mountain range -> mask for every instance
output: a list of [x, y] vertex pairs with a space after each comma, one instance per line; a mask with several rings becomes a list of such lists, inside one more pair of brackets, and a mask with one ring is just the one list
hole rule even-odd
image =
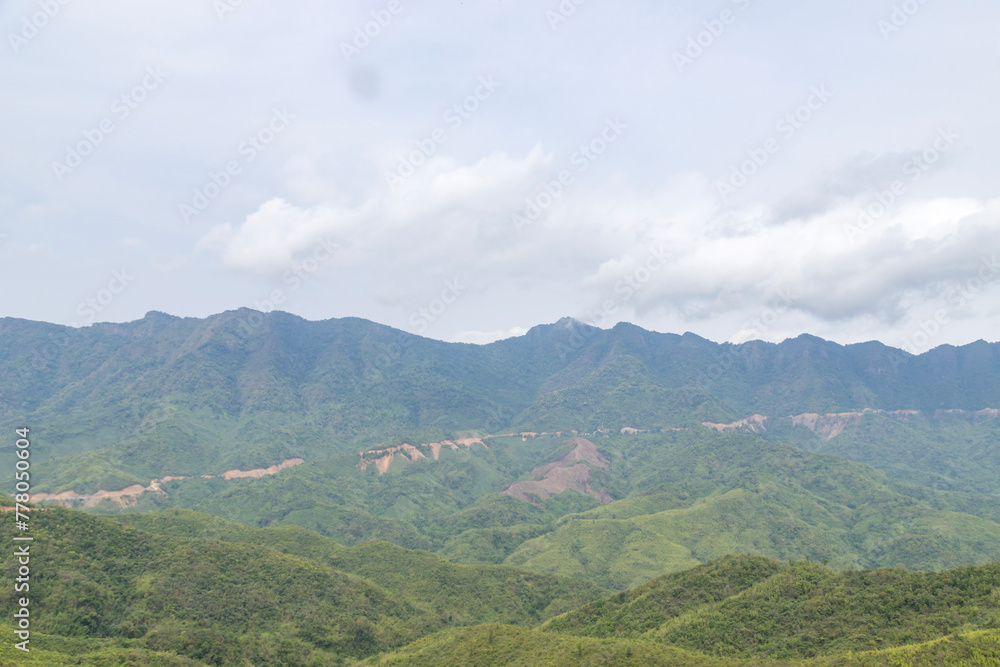
[[[355, 318], [311, 322], [285, 313], [237, 310], [199, 320], [152, 312], [140, 321], [75, 329], [9, 318], [0, 320], [0, 417], [6, 429], [31, 427], [33, 501], [67, 507], [40, 511], [52, 547], [43, 567], [62, 574], [42, 588], [49, 616], [39, 627], [56, 653], [73, 654], [76, 640], [92, 656], [123, 656], [148, 664], [328, 664], [367, 659], [399, 664], [693, 664], [773, 664], [844, 659], [843, 664], [931, 664], [942, 655], [996, 656], [994, 563], [1000, 559], [1000, 343], [941, 346], [918, 356], [874, 342], [845, 346], [805, 335], [779, 343], [716, 344], [692, 334], [660, 334], [627, 324], [601, 330], [567, 318], [488, 345], [444, 343]], [[960, 577], [971, 566], [976, 594], [950, 594], [947, 608], [892, 595]], [[867, 608], [874, 604], [861, 592], [886, 585], [894, 602], [868, 622], [816, 612], [833, 599]], [[768, 601], [792, 591], [803, 606], [769, 610]], [[765, 616], [792, 619], [805, 630], [762, 624]], [[185, 557], [205, 564], [182, 586]], [[754, 629], [750, 639], [717, 632], [728, 626]], [[858, 663], [845, 652], [877, 650]], [[12, 438], [0, 454], [13, 467]], [[247, 594], [261, 606], [236, 609]]]

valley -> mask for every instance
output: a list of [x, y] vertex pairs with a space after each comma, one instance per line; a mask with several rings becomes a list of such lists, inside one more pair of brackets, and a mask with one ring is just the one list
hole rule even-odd
[[[234, 337], [240, 311], [202, 320], [152, 313], [138, 322], [60, 332], [64, 345], [51, 350], [52, 325], [0, 319], [0, 376], [20, 383], [20, 393], [0, 388], [0, 416], [9, 425], [28, 423], [33, 433], [32, 501], [47, 510], [31, 515], [47, 545], [35, 567], [55, 574], [39, 584], [39, 654], [53, 665], [78, 654], [125, 664], [569, 664], [936, 664], [942, 655], [988, 661], [998, 657], [995, 569], [1000, 549], [1000, 345], [981, 343], [912, 355], [874, 343], [846, 347], [805, 336], [779, 344], [719, 345], [694, 336], [655, 334], [626, 324], [602, 331], [567, 319], [488, 346], [448, 345], [356, 319], [309, 322], [280, 313], [265, 314], [252, 335]], [[12, 459], [14, 449], [0, 442], [0, 456]], [[400, 352], [383, 362], [387, 345]], [[722, 358], [728, 371], [711, 373]]]

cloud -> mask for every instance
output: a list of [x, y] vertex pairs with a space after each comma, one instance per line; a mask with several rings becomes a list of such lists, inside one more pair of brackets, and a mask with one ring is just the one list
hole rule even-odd
[[528, 329], [521, 327], [514, 327], [506, 331], [502, 330], [492, 331], [487, 332], [474, 330], [460, 332], [452, 338], [452, 342], [456, 342], [476, 344], [482, 345], [509, 338], [521, 336], [527, 333]]
[[322, 238], [333, 236], [342, 247], [350, 249], [361, 259], [391, 252], [395, 266], [420, 265], [427, 262], [440, 262], [489, 250], [492, 241], [499, 237], [513, 238], [514, 230], [506, 221], [490, 217], [490, 212], [512, 208], [519, 197], [529, 190], [552, 159], [538, 144], [519, 160], [498, 151], [471, 165], [459, 165], [449, 158], [436, 157], [406, 181], [406, 190], [398, 195], [386, 187], [374, 186], [372, 195], [357, 206], [334, 206], [322, 205], [306, 208], [295, 206], [280, 198], [267, 201], [237, 226], [227, 223], [215, 226], [197, 242], [197, 248], [216, 251], [226, 266], [246, 272], [271, 275], [286, 268], [298, 254], [304, 252]]
[[236, 229], [228, 223], [213, 227], [197, 244], [197, 249], [212, 249], [219, 252], [224, 263], [230, 267], [253, 273], [271, 275], [284, 270], [291, 264], [296, 254], [305, 251], [325, 235], [342, 233], [356, 224], [363, 211], [320, 207], [309, 209], [296, 207], [279, 198], [264, 203]]
[[[456, 275], [468, 282], [469, 292], [428, 330], [434, 337], [487, 336], [569, 315], [583, 319], [610, 299], [618, 310], [607, 319], [719, 338], [729, 336], [791, 285], [796, 308], [781, 320], [781, 331], [815, 333], [840, 340], [886, 336], [940, 302], [996, 243], [997, 166], [990, 149], [1000, 136], [990, 87], [992, 34], [1000, 9], [962, 0], [936, 7], [934, 20], [910, 22], [885, 48], [869, 3], [778, 3], [772, 11], [749, 10], [682, 75], [672, 58], [713, 14], [694, 1], [655, 6], [647, 2], [588, 4], [553, 31], [539, 6], [526, 0], [406, 9], [349, 63], [341, 50], [371, 18], [372, 6], [305, 0], [295, 13], [276, 3], [242, 3], [220, 16], [211, 2], [188, 4], [153, 0], [123, 10], [109, 0], [98, 0], [95, 12], [68, 5], [9, 59], [0, 74], [7, 125], [18, 128], [0, 147], [0, 233], [8, 235], [0, 250], [11, 270], [34, 278], [8, 294], [6, 315], [65, 322], [75, 312], [79, 276], [126, 266], [154, 267], [116, 306], [115, 317], [140, 317], [151, 309], [198, 317], [254, 303], [287, 286], [281, 276], [312, 255], [321, 241], [336, 243], [337, 253], [281, 306], [311, 319], [358, 315], [403, 328]], [[826, 84], [836, 95], [723, 206], [714, 184], [776, 131], [775, 121], [800, 105], [809, 86]], [[992, 286], [960, 313], [941, 341], [995, 335], [999, 301]], [[182, 229], [177, 209], [234, 159], [242, 170]], [[53, 179], [52, 161], [61, 160], [108, 116], [116, 127], [69, 177]], [[296, 116], [294, 126], [250, 159], [238, 148], [278, 107]], [[111, 108], [153, 66], [163, 66], [167, 82], [123, 120]], [[573, 174], [573, 184], [520, 230], [513, 222], [564, 169]], [[951, 126], [961, 137], [915, 184], [906, 164], [925, 155]], [[856, 236], [847, 231], [897, 178], [907, 190]], [[501, 85], [458, 125], [443, 116], [475, 91], [482, 76]], [[396, 189], [385, 178], [420, 146], [431, 153]], [[16, 33], [38, 6], [27, 1], [0, 5], [0, 13]], [[609, 119], [621, 117], [629, 127], [611, 146], [593, 145]], [[603, 152], [582, 172], [571, 156], [590, 145]], [[53, 87], [49, 73], [60, 72], [80, 85]], [[646, 276], [653, 251], [664, 255], [666, 264]], [[425, 148], [436, 127], [448, 138]], [[802, 24], [817, 27], [803, 41]], [[831, 59], [832, 46], [851, 42]]]
[[[1000, 203], [960, 199], [939, 199], [911, 203], [860, 232], [856, 207], [847, 204], [829, 212], [779, 227], [765, 227], [752, 236], [706, 239], [694, 235], [668, 240], [676, 253], [669, 265], [651, 277], [648, 288], [637, 293], [636, 310], [640, 312], [666, 306], [682, 311], [697, 302], [701, 317], [707, 312], [721, 313], [747, 304], [766, 304], [781, 289], [792, 291], [796, 308], [822, 320], [833, 322], [866, 315], [890, 321], [903, 317], [902, 296], [908, 292], [938, 293], [974, 272], [1000, 231]], [[603, 281], [606, 291], [610, 286], [610, 278]]]
[[[759, 225], [774, 209], [734, 212], [720, 209], [709, 180], [695, 174], [685, 174], [654, 191], [639, 191], [612, 176], [599, 187], [571, 186], [529, 226], [518, 232], [510, 217], [538, 193], [557, 165], [539, 145], [519, 159], [498, 151], [468, 166], [440, 157], [413, 176], [404, 195], [376, 186], [367, 200], [353, 207], [296, 207], [281, 199], [269, 200], [237, 227], [219, 224], [199, 241], [199, 248], [213, 248], [228, 267], [266, 275], [283, 269], [320, 238], [332, 236], [346, 252], [380, 274], [369, 297], [385, 306], [406, 310], [406, 304], [421, 301], [441, 277], [462, 275], [481, 286], [522, 281], [524, 288], [566, 285], [582, 294], [579, 305], [613, 301], [619, 319], [638, 319], [665, 311], [692, 323], [742, 309], [764, 307], [780, 294], [791, 295], [794, 309], [824, 322], [842, 322], [865, 316], [890, 323], [905, 316], [907, 298], [940, 294], [975, 269], [989, 243], [1000, 234], [1000, 200], [984, 202], [968, 198], [941, 198], [899, 203], [876, 218], [859, 218], [859, 206], [847, 196], [863, 189], [863, 177], [843, 187], [840, 203], [778, 225]], [[455, 340], [486, 341], [510, 332], [469, 329]], [[424, 275], [434, 280], [422, 289]]]

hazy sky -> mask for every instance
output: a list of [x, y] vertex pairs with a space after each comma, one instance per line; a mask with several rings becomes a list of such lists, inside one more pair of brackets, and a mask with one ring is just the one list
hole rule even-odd
[[4, 279], [0, 315], [71, 324], [138, 319], [150, 310], [200, 317], [240, 307], [278, 308], [312, 319], [359, 316], [439, 339], [483, 342], [568, 316], [605, 327], [624, 319], [656, 331], [694, 332], [714, 340], [781, 339], [807, 332], [844, 343], [875, 339], [918, 352], [939, 344], [998, 339], [1000, 327], [1000, 123], [1000, 8], [994, 0], [682, 1], [345, 2], [238, 0], [9, 0], [0, 6], [0, 256]]

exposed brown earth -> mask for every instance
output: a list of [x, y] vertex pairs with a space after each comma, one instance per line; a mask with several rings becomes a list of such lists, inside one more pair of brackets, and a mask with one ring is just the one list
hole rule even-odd
[[849, 412], [847, 413], [833, 413], [823, 415], [808, 413], [791, 417], [793, 425], [804, 426], [818, 435], [825, 442], [841, 434], [847, 425], [858, 422], [864, 416], [865, 412]]
[[722, 433], [740, 430], [748, 430], [757, 433], [766, 431], [766, 425], [768, 417], [756, 414], [747, 418], [728, 424], [719, 424], [703, 422], [704, 426], [714, 429]]
[[[922, 414], [917, 410], [903, 410], [889, 411], [868, 408], [861, 411], [823, 414], [806, 413], [789, 417], [793, 425], [802, 426], [818, 434], [825, 443], [841, 434], [847, 426], [859, 422], [866, 414], [882, 414], [903, 422], [909, 421], [913, 417]], [[722, 432], [731, 432], [739, 430], [745, 430], [757, 433], [766, 432], [769, 418], [761, 415], [754, 415], [745, 419], [728, 424], [717, 424], [703, 421], [703, 426]], [[994, 409], [986, 409], [973, 412], [954, 409], [952, 410], [938, 410], [933, 413], [933, 418], [938, 419], [945, 415], [969, 416], [975, 421], [998, 418], [1000, 410]]]
[[501, 492], [519, 500], [533, 504], [563, 492], [572, 490], [592, 496], [605, 505], [613, 500], [605, 491], [594, 488], [590, 482], [591, 466], [605, 469], [609, 468], [607, 460], [600, 452], [594, 443], [583, 438], [575, 437], [566, 442], [574, 445], [574, 449], [559, 460], [536, 469], [530, 473], [531, 477], [539, 479], [514, 483]]
[[[859, 422], [866, 414], [882, 414], [903, 422], [909, 421], [910, 418], [922, 414], [917, 410], [905, 410], [889, 411], [873, 409], [866, 409], [859, 412], [834, 413], [823, 415], [807, 413], [791, 417], [793, 425], [805, 426], [818, 435], [825, 442], [841, 434], [848, 425]], [[933, 418], [938, 419], [947, 414], [965, 416], [972, 416], [974, 420], [979, 421], [983, 419], [996, 418], [1000, 412], [995, 409], [988, 409], [970, 413], [964, 410], [938, 410], [933, 413]]]
[[454, 441], [448, 440], [431, 443], [422, 443], [416, 446], [406, 443], [401, 445], [378, 450], [360, 451], [361, 460], [358, 465], [359, 470], [364, 471], [371, 465], [375, 465], [380, 475], [386, 473], [397, 455], [414, 462], [428, 458], [419, 448], [425, 448], [434, 460], [438, 460], [442, 447], [449, 447], [454, 450], [464, 447], [471, 449], [472, 444], [479, 444], [486, 448], [483, 438], [459, 438]]
[[360, 458], [358, 469], [363, 471], [374, 464], [380, 475], [385, 474], [398, 455], [413, 462], [428, 458], [428, 454], [435, 460], [439, 459], [441, 448], [448, 447], [455, 450], [463, 447], [470, 450], [474, 443], [488, 448], [485, 440], [494, 438], [513, 437], [521, 437], [522, 441], [540, 436], [552, 435], [561, 437], [562, 431], [554, 432], [525, 432], [469, 437], [415, 445], [407, 443], [397, 446], [375, 450], [359, 451]]
[[[281, 470], [304, 463], [304, 460], [300, 458], [293, 458], [267, 468], [257, 469], [248, 471], [232, 470], [222, 473], [221, 477], [227, 480], [239, 478], [259, 478], [276, 474]], [[164, 482], [182, 478], [163, 478]]]
[[[135, 506], [140, 496], [148, 492], [167, 495], [160, 485], [167, 482], [188, 479], [182, 476], [167, 476], [161, 479], [153, 479], [146, 488], [138, 483], [117, 491], [100, 490], [93, 494], [78, 494], [72, 490], [54, 494], [40, 493], [32, 494], [32, 501], [46, 501], [69, 507], [94, 507], [106, 500], [113, 502], [123, 509]], [[229, 480], [239, 478], [259, 478], [277, 473], [281, 470], [304, 463], [304, 459], [294, 458], [269, 467], [247, 471], [233, 470], [227, 471], [217, 476]], [[211, 479], [214, 475], [201, 475], [200, 478]]]

